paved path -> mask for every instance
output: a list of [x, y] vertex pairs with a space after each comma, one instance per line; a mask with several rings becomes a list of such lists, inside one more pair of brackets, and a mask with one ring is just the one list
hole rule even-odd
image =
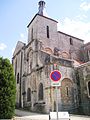
[[[15, 114], [18, 116], [22, 116], [20, 117], [15, 117], [15, 119], [13, 120], [49, 120], [49, 115], [47, 114], [41, 114], [29, 112], [19, 110], [15, 110]], [[70, 115], [70, 120], [90, 120], [90, 117], [88, 116], [72, 115]]]
[[90, 120], [90, 117], [89, 116], [85, 116], [75, 115], [70, 115], [70, 119], [73, 120]]
[[16, 108], [15, 113], [17, 116], [22, 116], [20, 117], [15, 117], [15, 120], [49, 120], [49, 116], [47, 115], [45, 115], [37, 113], [30, 112], [19, 110], [17, 110]]
[[32, 116], [39, 115], [41, 114], [31, 112], [23, 111], [25, 110], [20, 110], [16, 109], [15, 112], [16, 115], [19, 116], [23, 117], [24, 116], [31, 116], [34, 115]]

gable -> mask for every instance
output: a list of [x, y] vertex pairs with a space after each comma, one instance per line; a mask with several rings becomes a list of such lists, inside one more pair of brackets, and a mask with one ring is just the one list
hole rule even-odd
[[57, 21], [51, 18], [45, 16], [39, 15], [41, 14], [36, 14], [31, 21], [27, 26], [27, 29], [38, 15], [39, 16], [45, 18], [54, 22], [59, 23]]
[[13, 55], [13, 58], [25, 45], [26, 44], [20, 41], [18, 41], [15, 48]]

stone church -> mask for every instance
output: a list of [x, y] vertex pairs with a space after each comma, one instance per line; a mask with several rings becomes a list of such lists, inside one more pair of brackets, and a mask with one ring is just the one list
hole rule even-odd
[[28, 43], [26, 44], [20, 41], [19, 40], [17, 44], [15, 50], [13, 54], [12, 62], [16, 79], [16, 106], [19, 107], [26, 108], [32, 111], [42, 112], [44, 113], [48, 113], [51, 111], [55, 111], [56, 109], [56, 87], [51, 85], [52, 81], [50, 78], [50, 73], [54, 70], [59, 70], [61, 74], [61, 80], [60, 78], [61, 86], [58, 86], [57, 95], [58, 93], [58, 110], [61, 111], [69, 111], [69, 113], [85, 114], [90, 115], [90, 43], [84, 44], [83, 40], [67, 34], [60, 31], [57, 31], [57, 26], [58, 22], [52, 18], [48, 17], [44, 14], [45, 5], [45, 1], [41, 1], [37, 4], [39, 4], [39, 10], [38, 12], [33, 18], [30, 22], [27, 27], [28, 29]]

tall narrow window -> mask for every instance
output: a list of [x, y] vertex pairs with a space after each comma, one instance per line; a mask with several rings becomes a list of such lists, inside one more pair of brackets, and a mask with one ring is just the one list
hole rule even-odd
[[27, 90], [27, 101], [31, 101], [31, 89], [29, 87]]
[[40, 83], [39, 88], [39, 95], [38, 93], [39, 100], [43, 100], [43, 85], [44, 84]]
[[88, 83], [88, 95], [90, 98], [90, 80]]
[[68, 97], [69, 93], [69, 89], [70, 88], [66, 87], [66, 94]]
[[17, 75], [17, 85], [19, 82], [19, 72]]
[[17, 69], [17, 60], [16, 58], [15, 65], [15, 75], [16, 77]]
[[47, 26], [47, 38], [49, 38], [49, 26]]
[[73, 41], [71, 37], [70, 40], [70, 45], [73, 45]]
[[33, 40], [33, 29], [32, 27], [31, 34], [31, 40]]

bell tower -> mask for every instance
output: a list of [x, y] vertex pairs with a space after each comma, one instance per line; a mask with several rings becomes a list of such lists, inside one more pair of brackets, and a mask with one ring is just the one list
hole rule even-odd
[[43, 16], [44, 15], [45, 3], [44, 1], [39, 1], [38, 6], [39, 4], [39, 10], [38, 14], [42, 15]]

